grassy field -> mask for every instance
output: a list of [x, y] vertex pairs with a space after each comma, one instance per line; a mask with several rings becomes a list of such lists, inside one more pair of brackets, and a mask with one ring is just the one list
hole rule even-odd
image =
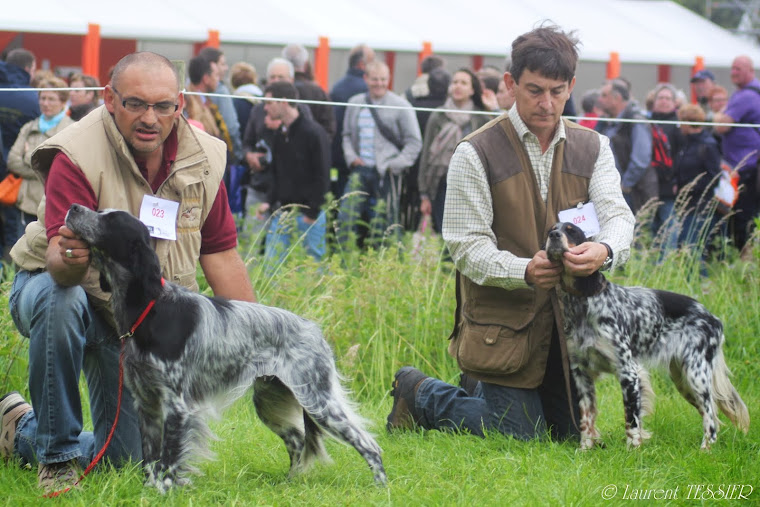
[[[255, 245], [242, 248], [261, 302], [285, 308], [319, 322], [334, 348], [338, 365], [384, 451], [390, 487], [375, 488], [369, 468], [353, 449], [328, 441], [334, 464], [321, 465], [299, 478], [288, 480], [288, 459], [282, 442], [259, 422], [248, 399], [239, 400], [213, 428], [219, 439], [212, 444], [218, 459], [202, 463], [192, 486], [163, 495], [142, 486], [142, 474], [137, 465], [118, 470], [100, 469], [84, 479], [82, 486], [57, 500], [70, 505], [571, 505], [624, 504], [642, 498], [667, 504], [711, 503], [726, 497], [760, 503], [760, 432], [755, 424], [745, 436], [727, 422], [711, 452], [700, 452], [701, 420], [697, 412], [680, 397], [665, 375], [653, 374], [657, 411], [644, 421], [654, 435], [640, 450], [626, 450], [621, 395], [615, 379], [607, 377], [599, 383], [600, 414], [599, 425], [608, 447], [581, 454], [573, 442], [519, 442], [498, 434], [482, 438], [436, 432], [416, 432], [388, 435], [383, 427], [392, 402], [388, 394], [393, 373], [407, 363], [435, 376], [455, 383], [459, 371], [445, 351], [453, 323], [453, 270], [436, 238], [431, 238], [418, 250], [405, 238], [406, 247], [382, 248], [371, 252], [340, 251], [319, 266], [295, 250], [272, 276], [265, 276]], [[708, 265], [709, 277], [701, 280], [693, 252], [674, 252], [658, 266], [646, 235], [641, 236], [630, 263], [611, 277], [618, 283], [674, 290], [697, 298], [724, 321], [726, 336], [725, 354], [736, 385], [754, 418], [760, 397], [760, 309], [760, 250], [750, 262], [740, 262], [732, 251]], [[26, 341], [17, 334], [7, 311], [0, 318], [0, 391], [26, 391]], [[0, 466], [0, 493], [9, 505], [31, 505], [41, 502], [34, 472], [12, 463]], [[0, 304], [7, 309], [8, 273], [0, 291]]]

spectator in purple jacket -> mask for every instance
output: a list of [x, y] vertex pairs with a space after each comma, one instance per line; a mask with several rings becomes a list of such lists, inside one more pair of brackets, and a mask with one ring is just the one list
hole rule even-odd
[[[744, 185], [734, 206], [733, 238], [736, 247], [742, 250], [754, 226], [753, 220], [758, 210], [757, 174], [758, 152], [760, 145], [760, 133], [757, 128], [743, 127], [732, 127], [716, 125], [713, 131], [723, 136], [722, 145], [724, 159], [739, 173], [739, 184]], [[715, 123], [729, 123], [760, 124], [760, 81], [756, 78], [752, 60], [748, 56], [742, 55], [734, 59], [731, 69], [731, 81], [738, 88], [732, 95], [723, 111], [715, 114], [714, 119]]]

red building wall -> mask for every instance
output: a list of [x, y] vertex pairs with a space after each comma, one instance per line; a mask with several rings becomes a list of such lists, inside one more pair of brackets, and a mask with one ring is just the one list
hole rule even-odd
[[[21, 46], [33, 52], [37, 58], [38, 67], [44, 59], [49, 61], [51, 70], [55, 71], [59, 67], [82, 67], [82, 52], [83, 36], [54, 34], [28, 33], [14, 34], [10, 32], [0, 32], [1, 52], [10, 41], [19, 42]], [[137, 45], [136, 40], [124, 39], [110, 39], [102, 38], [100, 49], [100, 75], [97, 76], [102, 84], [106, 84], [108, 80], [108, 73], [111, 67], [123, 56], [136, 51]]]

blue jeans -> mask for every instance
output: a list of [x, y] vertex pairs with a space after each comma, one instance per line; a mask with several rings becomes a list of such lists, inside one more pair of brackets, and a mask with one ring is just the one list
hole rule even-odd
[[[395, 175], [388, 169], [382, 178], [375, 167], [358, 166], [353, 168], [339, 207], [338, 222], [340, 228], [338, 232], [338, 240], [345, 245], [353, 233], [360, 238], [367, 236], [370, 242], [376, 244], [382, 241], [390, 226], [400, 223], [400, 197], [403, 174]], [[394, 237], [401, 238], [401, 228], [398, 224], [393, 230]], [[346, 196], [349, 192], [364, 191], [367, 195], [358, 195]]]
[[[415, 412], [421, 417], [420, 424], [424, 429], [435, 429], [466, 430], [475, 435], [483, 436], [485, 431], [496, 431], [524, 441], [545, 436], [549, 431], [553, 439], [563, 439], [578, 435], [579, 431], [573, 424], [564, 376], [558, 339], [555, 335], [552, 341], [543, 384], [534, 389], [521, 389], [480, 382], [471, 397], [464, 389], [433, 378], [425, 379], [418, 388], [415, 399]], [[578, 398], [574, 384], [571, 379], [572, 404], [575, 420], [579, 421]]]
[[[284, 213], [275, 213], [272, 217], [266, 239], [265, 256], [268, 262], [277, 261], [281, 263], [284, 259], [289, 249], [294, 235], [303, 236], [303, 244], [306, 252], [318, 261], [324, 256], [326, 247], [325, 239], [326, 223], [325, 212], [320, 212], [315, 222], [311, 225], [305, 221], [303, 215], [298, 210]], [[295, 231], [293, 226], [295, 220]]]
[[[82, 466], [89, 464], [105, 442], [116, 414], [118, 390], [120, 343], [115, 331], [91, 306], [81, 286], [66, 287], [56, 284], [48, 273], [31, 273], [21, 269], [15, 276], [9, 300], [12, 317], [20, 333], [29, 339], [29, 388], [33, 410], [24, 415], [19, 422], [15, 439], [15, 451], [25, 463], [56, 463], [78, 458]], [[125, 386], [117, 429], [105, 455], [116, 466], [129, 459], [141, 461], [141, 441], [139, 427], [132, 397]], [[83, 370], [87, 381], [94, 432], [83, 432], [83, 419], [78, 380]]]

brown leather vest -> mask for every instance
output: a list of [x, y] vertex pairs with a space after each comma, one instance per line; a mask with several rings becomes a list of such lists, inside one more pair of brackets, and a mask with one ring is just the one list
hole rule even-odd
[[[555, 148], [547, 199], [544, 204], [528, 154], [508, 116], [502, 115], [462, 140], [471, 143], [483, 164], [490, 187], [494, 213], [492, 228], [497, 239], [497, 249], [508, 251], [522, 258], [531, 258], [543, 247], [549, 230], [558, 220], [558, 212], [589, 201], [588, 186], [600, 149], [598, 133], [565, 120], [566, 139], [559, 142]], [[479, 380], [512, 387], [531, 388], [539, 386], [543, 380], [553, 327], [560, 324], [555, 293], [536, 288], [506, 290], [496, 287], [478, 285], [458, 272], [457, 281], [457, 305], [454, 330], [449, 351], [457, 360], [462, 371]]]

